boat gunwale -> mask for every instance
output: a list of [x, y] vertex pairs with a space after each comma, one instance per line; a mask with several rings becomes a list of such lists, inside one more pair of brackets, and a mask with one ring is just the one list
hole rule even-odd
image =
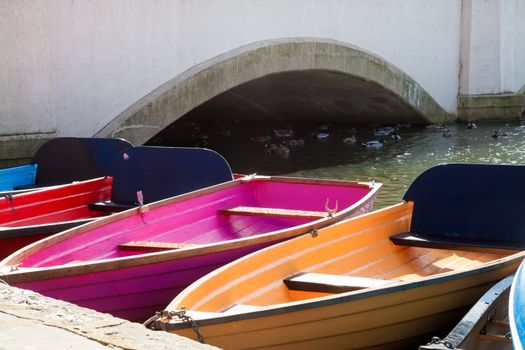
[[89, 217], [85, 218], [82, 218], [64, 221], [60, 221], [41, 224], [34, 225], [20, 226], [0, 226], [0, 240], [3, 239], [31, 236], [39, 234], [43, 234], [55, 232], [59, 232], [71, 227], [72, 225], [76, 226], [80, 224], [90, 223], [101, 218], [102, 217]]
[[[13, 253], [0, 262], [0, 278], [12, 284], [36, 281], [111, 270], [164, 262], [222, 252], [281, 240], [300, 235], [332, 224], [343, 220], [359, 210], [376, 196], [382, 184], [374, 182], [370, 183], [340, 180], [278, 177], [250, 175], [244, 177], [154, 202], [95, 220], [91, 222], [62, 232], [33, 243]], [[371, 190], [357, 202], [334, 215], [303, 224], [262, 234], [225, 241], [199, 245], [198, 247], [193, 247], [146, 253], [138, 255], [71, 263], [73, 264], [38, 267], [19, 267], [21, 261], [37, 252], [50, 247], [55, 244], [77, 236], [89, 230], [97, 228], [131, 216], [205, 195], [253, 181], [287, 182], [305, 184], [357, 187], [366, 187]]]
[[[510, 291], [510, 290], [514, 276], [514, 274], [510, 274], [510, 275], [502, 279], [489, 289], [472, 307], [450, 332], [441, 340], [451, 345], [453, 349], [460, 348], [465, 341], [470, 336], [474, 336], [477, 334], [471, 333], [479, 326], [479, 322], [487, 317], [487, 313], [496, 308], [496, 304], [501, 296]], [[421, 349], [429, 350], [435, 348], [430, 343], [419, 348]], [[441, 349], [440, 345], [434, 349]]]
[[[458, 272], [454, 271], [445, 272], [434, 275], [424, 277], [416, 281], [397, 281], [385, 286], [348, 292], [302, 300], [266, 306], [260, 306], [261, 310], [255, 310], [237, 314], [229, 314], [225, 315], [220, 312], [204, 311], [210, 316], [201, 318], [197, 316], [192, 316], [192, 310], [187, 308], [186, 313], [200, 326], [204, 326], [238, 321], [302, 311], [317, 308], [330, 306], [388, 294], [401, 291], [414, 289], [426, 286], [431, 286], [478, 275], [498, 270], [511, 265], [521, 262], [525, 256], [525, 251], [521, 251], [505, 257], [496, 259], [479, 267], [472, 268]], [[185, 329], [192, 326], [186, 322], [164, 322], [158, 320], [154, 321], [155, 329], [165, 330], [165, 331]], [[215, 274], [218, 273], [228, 266], [229, 264], [211, 273]], [[178, 310], [169, 310], [169, 304], [166, 311], [180, 311]]]
[[519, 314], [519, 310], [516, 310], [516, 299], [518, 299], [517, 294], [518, 296], [520, 292], [519, 288], [522, 286], [517, 286], [524, 277], [525, 264], [523, 261], [515, 273], [509, 295], [508, 317], [509, 319], [509, 327], [512, 337], [512, 344], [514, 349], [518, 350], [522, 350], [524, 345], [522, 341], [518, 327], [518, 323], [515, 314]]
[[38, 191], [51, 189], [66, 185], [69, 185], [73, 183], [73, 182], [64, 184], [56, 185], [52, 185], [39, 187], [31, 188], [20, 189], [14, 190], [0, 191], [0, 197], [3, 197], [11, 195], [19, 195], [25, 193], [34, 192]]
[[20, 198], [24, 198], [27, 196], [33, 196], [41, 194], [42, 192], [46, 192], [54, 190], [59, 190], [63, 188], [73, 187], [77, 187], [99, 182], [105, 182], [108, 178], [112, 178], [112, 176], [106, 175], [107, 176], [102, 176], [90, 179], [78, 181], [71, 181], [73, 182], [57, 185], [52, 185], [43, 187], [39, 187], [34, 189], [25, 189], [21, 190], [7, 191], [11, 193], [0, 192], [0, 193], [4, 198], [0, 198], [2, 200], [10, 194], [15, 195]]

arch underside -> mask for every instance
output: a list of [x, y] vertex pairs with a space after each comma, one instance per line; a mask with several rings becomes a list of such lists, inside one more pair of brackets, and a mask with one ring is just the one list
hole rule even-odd
[[181, 117], [208, 119], [242, 119], [299, 121], [346, 122], [360, 124], [381, 124], [407, 122], [414, 123], [428, 123], [445, 122], [453, 120], [419, 84], [388, 62], [357, 48], [334, 41], [314, 39], [283, 39], [252, 44], [227, 53], [195, 67], [168, 82], [142, 99], [122, 113], [96, 135], [102, 137], [120, 137], [141, 145]]

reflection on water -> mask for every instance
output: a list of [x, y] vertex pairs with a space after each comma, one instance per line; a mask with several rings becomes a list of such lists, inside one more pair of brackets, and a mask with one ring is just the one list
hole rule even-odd
[[[483, 124], [474, 129], [468, 129], [462, 124], [448, 126], [451, 134], [444, 136], [442, 131], [436, 133], [432, 128], [418, 127], [401, 127], [396, 131], [402, 139], [397, 141], [389, 136], [374, 136], [372, 128], [343, 126], [303, 124], [274, 125], [259, 123], [240, 123], [228, 124], [210, 121], [202, 121], [198, 124], [190, 123], [178, 125], [149, 143], [176, 146], [191, 146], [197, 144], [218, 151], [228, 160], [235, 173], [284, 174], [295, 176], [383, 182], [384, 186], [378, 198], [376, 208], [394, 204], [400, 201], [408, 186], [419, 173], [434, 165], [453, 162], [525, 164], [525, 125], [515, 124]], [[382, 148], [365, 148], [362, 143], [376, 139], [384, 143]], [[496, 129], [508, 135], [496, 139], [491, 137]], [[284, 130], [293, 130], [293, 134], [278, 138], [275, 131], [282, 135]], [[352, 143], [348, 138], [355, 134], [357, 142]], [[330, 134], [325, 138], [318, 136], [320, 132]], [[277, 148], [288, 149], [288, 151], [278, 151]]]

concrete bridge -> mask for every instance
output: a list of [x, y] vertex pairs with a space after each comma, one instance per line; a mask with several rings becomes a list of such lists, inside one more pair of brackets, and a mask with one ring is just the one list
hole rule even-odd
[[0, 7], [0, 159], [28, 157], [44, 139], [57, 136], [122, 136], [140, 145], [181, 117], [235, 118], [242, 119], [347, 121], [357, 123], [392, 123], [397, 122], [430, 123], [500, 118], [517, 120], [525, 108], [525, 20], [525, 0], [232, 0], [212, 1], [156, 0], [152, 1], [130, 0], [3, 0]]

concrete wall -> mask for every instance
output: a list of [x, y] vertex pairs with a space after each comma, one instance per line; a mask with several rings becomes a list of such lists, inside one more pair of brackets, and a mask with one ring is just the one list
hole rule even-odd
[[[449, 113], [468, 112], [463, 118], [470, 118], [491, 108], [495, 95], [505, 94], [504, 101], [498, 101], [512, 118], [523, 109], [523, 101], [515, 98], [517, 91], [525, 87], [525, 67], [522, 63], [525, 56], [525, 0], [223, 0], [219, 1], [199, 0], [188, 1], [180, 0], [1, 0], [0, 5], [0, 116], [0, 148], [17, 148], [17, 139], [8, 139], [9, 145], [4, 146], [7, 135], [27, 135], [33, 148], [40, 137], [67, 136], [91, 136], [102, 129], [130, 106], [159, 87], [201, 64], [221, 55], [255, 43], [285, 38], [317, 38], [321, 40], [332, 40], [356, 47], [384, 60], [414, 80]], [[491, 99], [470, 99], [479, 96], [489, 95]], [[495, 108], [492, 115], [499, 115], [502, 110]], [[469, 113], [473, 107], [479, 112]]]
[[525, 65], [521, 64], [525, 55], [525, 21], [525, 2], [521, 0], [463, 0], [462, 48], [462, 64], [460, 93], [468, 95], [514, 93], [519, 90], [525, 83]]
[[463, 0], [461, 40], [461, 56], [460, 85], [458, 107], [458, 116], [460, 120], [507, 119], [516, 119], [521, 116], [525, 107], [525, 99], [521, 91], [525, 85], [525, 67], [522, 63], [525, 53], [525, 21], [525, 2], [521, 0]]
[[[251, 111], [245, 101], [237, 103], [237, 110], [227, 113], [229, 117], [249, 118], [255, 115], [262, 120], [276, 113], [292, 119], [295, 113], [297, 120], [316, 120], [321, 116], [332, 121], [342, 121], [386, 123], [403, 121], [413, 123], [442, 123], [453, 122], [456, 118], [446, 112], [418, 83], [389, 63], [357, 48], [332, 40], [323, 40], [312, 38], [288, 38], [277, 40], [269, 40], [247, 45], [193, 67], [160, 87], [131, 106], [94, 136], [99, 137], [121, 137], [135, 144], [143, 144], [174, 122], [187, 114], [191, 114], [194, 109], [229, 92], [239, 97], [250, 88], [245, 85], [265, 77], [275, 77], [284, 72], [295, 74], [310, 72], [330, 72], [340, 76], [323, 87], [319, 87], [324, 78], [311, 76], [309, 81], [293, 86], [298, 94], [291, 98], [283, 87], [295, 80], [290, 74], [284, 83], [273, 81], [277, 96], [263, 89], [259, 90], [261, 95], [250, 96], [246, 100], [255, 102], [256, 108]], [[286, 107], [274, 109], [264, 104], [267, 97], [282, 102], [289, 98], [289, 106], [304, 98], [291, 114]], [[341, 75], [346, 82], [355, 78], [355, 87], [341, 87]], [[338, 111], [343, 103], [348, 107], [346, 112]], [[260, 111], [272, 110], [269, 116]], [[327, 90], [331, 91], [328, 98], [324, 99]], [[372, 102], [376, 97], [381, 99], [379, 103]], [[229, 99], [229, 105], [236, 103]], [[312, 81], [316, 87], [308, 85]]]
[[523, 94], [525, 91], [525, 65], [524, 61], [525, 55], [525, 1], [521, 0], [515, 0], [513, 8], [511, 10], [513, 18], [513, 24], [514, 28], [513, 33], [513, 59], [514, 75], [512, 90], [515, 91], [522, 89]]
[[0, 5], [0, 65], [8, 68], [0, 70], [0, 134], [53, 132], [56, 128], [60, 135], [92, 136], [129, 106], [161, 85], [191, 68], [220, 54], [257, 41], [291, 37], [312, 37], [336, 40], [359, 47], [387, 60], [421, 85], [448, 112], [455, 113], [458, 86], [459, 56], [459, 38], [461, 15], [461, 0], [223, 0], [219, 1], [189, 0], [93, 0], [89, 1], [53, 0], [1, 0]]
[[[49, 8], [44, 2], [14, 1], [0, 1], [0, 135], [6, 135], [20, 133], [45, 133], [54, 132], [56, 128], [54, 91], [52, 84], [52, 64], [50, 38]], [[32, 5], [31, 11], [27, 9]]]

